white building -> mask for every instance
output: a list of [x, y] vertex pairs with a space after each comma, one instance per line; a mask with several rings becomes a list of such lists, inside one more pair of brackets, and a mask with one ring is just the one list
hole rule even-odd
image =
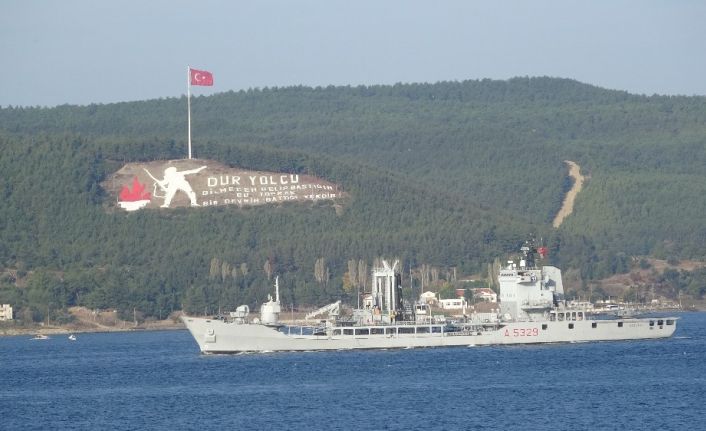
[[13, 310], [10, 304], [3, 304], [1, 305], [0, 306], [0, 321], [11, 320], [13, 320]]
[[476, 288], [472, 290], [474, 299], [478, 301], [482, 301], [496, 303], [497, 301], [497, 295], [492, 289], [486, 288]]
[[420, 295], [420, 302], [427, 303], [425, 304], [433, 305], [437, 303], [436, 293], [429, 291], [425, 292]]
[[452, 299], [440, 299], [438, 302], [440, 308], [448, 310], [457, 310], [464, 309], [467, 305], [465, 298], [454, 298]]

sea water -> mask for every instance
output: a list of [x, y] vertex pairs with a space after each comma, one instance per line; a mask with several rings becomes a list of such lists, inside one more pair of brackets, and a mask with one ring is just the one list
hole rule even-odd
[[706, 313], [682, 313], [674, 338], [661, 340], [544, 345], [260, 354], [203, 356], [187, 331], [78, 334], [76, 342], [60, 334], [44, 341], [33, 341], [30, 336], [0, 337], [0, 430], [41, 429], [182, 430], [186, 429], [305, 430], [574, 430], [597, 429], [659, 430], [706, 429]]

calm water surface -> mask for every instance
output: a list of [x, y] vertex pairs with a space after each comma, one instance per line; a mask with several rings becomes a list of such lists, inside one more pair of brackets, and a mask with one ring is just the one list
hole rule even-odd
[[0, 338], [0, 429], [106, 429], [125, 430], [158, 429], [349, 430], [464, 430], [468, 429], [539, 430], [624, 429], [633, 430], [694, 430], [706, 428], [706, 313], [682, 313], [675, 337], [667, 340], [529, 346], [261, 354], [226, 356], [202, 356], [187, 331], [81, 334], [75, 342], [58, 335], [47, 341], [30, 341], [29, 336]]

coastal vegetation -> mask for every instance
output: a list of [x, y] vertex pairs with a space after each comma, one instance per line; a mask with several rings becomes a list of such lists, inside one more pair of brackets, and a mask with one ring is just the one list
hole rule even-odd
[[[24, 320], [70, 319], [65, 310], [71, 306], [116, 310], [128, 319], [138, 310], [143, 316], [164, 317], [176, 310], [211, 314], [244, 303], [255, 305], [265, 300], [275, 275], [281, 275], [282, 303], [292, 307], [322, 304], [341, 297], [352, 303], [367, 279], [361, 275], [379, 258], [400, 259], [409, 290], [436, 284], [440, 289], [471, 273], [482, 276], [489, 263], [512, 252], [531, 234], [550, 249], [549, 261], [571, 274], [575, 291], [586, 292], [596, 280], [625, 273], [653, 259], [702, 260], [706, 254], [706, 98], [634, 95], [555, 78], [517, 78], [506, 81], [489, 80], [384, 86], [264, 88], [193, 98], [194, 156], [248, 169], [316, 175], [341, 186], [349, 196], [344, 203], [286, 204], [248, 208], [202, 208], [128, 213], [116, 210], [100, 183], [127, 162], [185, 158], [185, 97], [105, 105], [42, 107], [5, 107], [0, 110], [0, 303], [11, 303]], [[698, 299], [705, 294], [706, 270], [672, 268], [656, 274], [659, 292], [672, 297], [684, 294]], [[586, 180], [570, 214], [557, 229], [551, 224], [572, 184], [565, 160], [575, 161]]]

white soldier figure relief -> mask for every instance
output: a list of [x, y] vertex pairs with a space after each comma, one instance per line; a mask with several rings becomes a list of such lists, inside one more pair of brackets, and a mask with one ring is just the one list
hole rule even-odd
[[190, 184], [186, 179], [186, 175], [196, 174], [206, 168], [208, 166], [202, 166], [195, 169], [181, 171], [177, 171], [177, 168], [171, 167], [166, 168], [164, 172], [164, 178], [161, 180], [156, 179], [149, 171], [145, 170], [148, 174], [155, 182], [155, 187], [158, 185], [164, 192], [164, 203], [160, 206], [163, 208], [169, 208], [172, 200], [176, 193], [176, 192], [180, 190], [187, 194], [190, 200], [191, 206], [199, 206], [196, 199], [196, 195]]

